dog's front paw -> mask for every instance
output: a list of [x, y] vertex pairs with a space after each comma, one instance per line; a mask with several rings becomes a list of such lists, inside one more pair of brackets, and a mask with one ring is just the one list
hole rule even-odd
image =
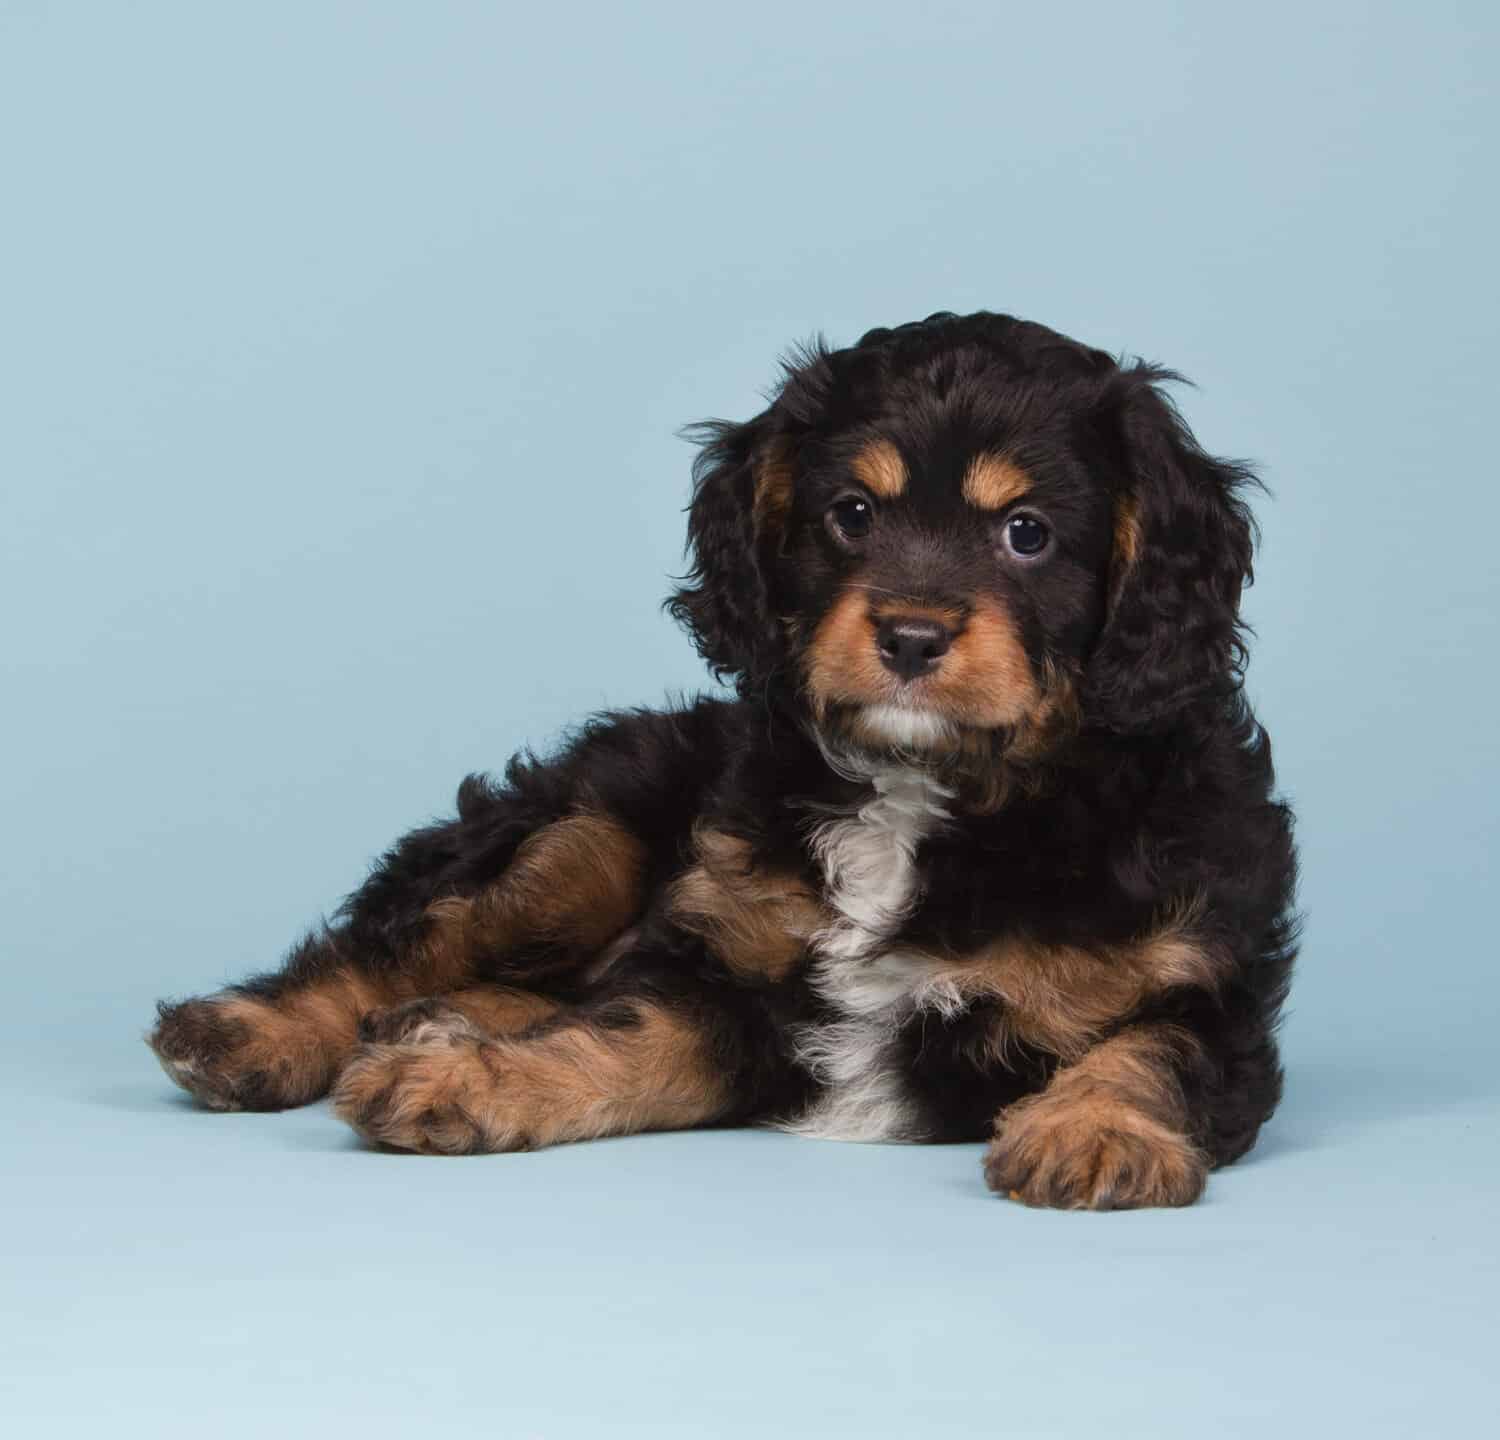
[[343, 1068], [334, 1087], [333, 1102], [336, 1113], [365, 1139], [380, 1145], [421, 1153], [464, 1154], [529, 1148], [526, 1139], [504, 1123], [499, 1110], [500, 1079], [494, 1045], [453, 1036], [450, 1043], [362, 1044]]
[[369, 1012], [361, 1020], [358, 1033], [360, 1041], [366, 1044], [438, 1044], [483, 1039], [483, 1031], [468, 1017], [436, 996]]
[[1082, 1107], [1056, 1102], [1045, 1094], [1016, 1104], [1003, 1113], [985, 1159], [985, 1177], [991, 1189], [1032, 1206], [1074, 1209], [1117, 1209], [1189, 1205], [1200, 1197], [1209, 1171], [1204, 1155], [1184, 1136], [1124, 1102], [1097, 1103]]

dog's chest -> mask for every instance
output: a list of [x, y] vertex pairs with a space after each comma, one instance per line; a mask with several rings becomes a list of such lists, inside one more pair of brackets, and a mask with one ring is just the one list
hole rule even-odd
[[785, 1127], [800, 1133], [828, 1138], [871, 1140], [916, 1138], [918, 1119], [897, 1051], [896, 1037], [901, 1025], [923, 1008], [961, 1009], [961, 998], [944, 985], [927, 957], [905, 951], [891, 940], [919, 897], [918, 849], [923, 839], [945, 820], [951, 793], [916, 771], [888, 771], [872, 777], [874, 797], [855, 814], [824, 823], [813, 842], [825, 876], [825, 901], [836, 918], [815, 937], [812, 982], [836, 1018], [803, 1028], [797, 1037], [797, 1058], [824, 1086], [818, 1101]]

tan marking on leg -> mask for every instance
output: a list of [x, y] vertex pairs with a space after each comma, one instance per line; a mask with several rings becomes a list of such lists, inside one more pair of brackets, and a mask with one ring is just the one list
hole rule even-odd
[[888, 440], [877, 440], [864, 447], [854, 458], [850, 467], [857, 480], [873, 495], [885, 499], [896, 499], [904, 493], [908, 480], [906, 467], [896, 446]]
[[530, 992], [498, 986], [479, 986], [446, 994], [442, 998], [444, 1003], [465, 1015], [483, 1030], [491, 1034], [506, 1034], [522, 1031], [556, 1014], [562, 1007], [559, 1001]]
[[963, 479], [962, 492], [968, 502], [984, 510], [999, 511], [1024, 496], [1031, 488], [1030, 477], [1014, 462], [1002, 456], [991, 454], [975, 456], [968, 466]]
[[494, 985], [480, 985], [435, 996], [422, 998], [367, 1014], [360, 1023], [359, 1036], [363, 1043], [434, 1043], [461, 1036], [477, 1038], [520, 1032], [555, 1015], [562, 1007], [559, 1001], [530, 992]]
[[697, 863], [674, 881], [668, 895], [668, 913], [680, 927], [705, 939], [716, 956], [740, 976], [773, 981], [783, 979], [804, 953], [812, 934], [827, 920], [814, 894], [800, 878], [790, 873], [755, 867], [750, 843], [738, 837], [704, 828], [695, 833]]
[[355, 1043], [360, 1017], [370, 1008], [399, 998], [400, 987], [392, 980], [341, 968], [290, 989], [270, 1000], [229, 991], [165, 1008], [148, 1041], [169, 1076], [211, 1109], [279, 1109], [304, 1104], [325, 1094], [338, 1068]]
[[1018, 937], [997, 942], [960, 962], [953, 977], [962, 994], [977, 996], [988, 995], [1002, 999], [1004, 1007], [992, 1040], [998, 1058], [1003, 1058], [1013, 1041], [1018, 1040], [1064, 1058], [1077, 1058], [1112, 1023], [1126, 1016], [1147, 993], [1141, 975], [1130, 965], [1117, 965], [1104, 955], [1073, 946], [1043, 945]]
[[1031, 1205], [1081, 1209], [1102, 1209], [1186, 1205], [1197, 1199], [1206, 1183], [1208, 1160], [1188, 1137], [1188, 1118], [1173, 1066], [1196, 1049], [1196, 1042], [1184, 1032], [1163, 1024], [1130, 1029], [1096, 1046], [1074, 1064], [1058, 1071], [1044, 1092], [1003, 1109], [984, 1164], [989, 1187]]
[[711, 1121], [725, 1112], [731, 1096], [703, 1031], [684, 1015], [641, 1001], [632, 1024], [607, 1028], [583, 1022], [560, 1025], [529, 1036], [489, 1041], [458, 1039], [447, 1045], [374, 1045], [363, 1047], [341, 1073], [334, 1096], [337, 1113], [368, 1139], [402, 1149], [438, 1153], [517, 1150], [607, 1135], [687, 1127]]
[[1020, 937], [1007, 937], [942, 967], [939, 973], [966, 997], [996, 996], [1005, 1004], [992, 1041], [998, 1059], [1015, 1039], [1067, 1059], [1078, 1059], [1110, 1026], [1119, 1022], [1148, 997], [1175, 986], [1217, 987], [1229, 963], [1222, 951], [1196, 934], [1197, 908], [1188, 905], [1136, 940], [1095, 949], [1043, 944]]
[[1195, 932], [1195, 924], [1201, 912], [1198, 904], [1184, 908], [1175, 916], [1142, 940], [1134, 948], [1135, 961], [1153, 989], [1158, 990], [1176, 986], [1195, 986], [1208, 989], [1216, 989], [1231, 967], [1231, 960], [1222, 948], [1207, 941]]
[[428, 907], [432, 928], [425, 942], [427, 991], [450, 989], [473, 973], [478, 958], [526, 943], [544, 943], [575, 951], [599, 950], [629, 925], [641, 908], [646, 852], [641, 840], [608, 816], [584, 813], [562, 818], [527, 837], [499, 881], [477, 895], [444, 899]]

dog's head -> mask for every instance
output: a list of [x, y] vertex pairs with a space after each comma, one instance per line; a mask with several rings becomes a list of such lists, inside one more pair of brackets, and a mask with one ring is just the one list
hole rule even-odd
[[1127, 366], [1036, 324], [984, 313], [873, 331], [844, 351], [815, 347], [794, 357], [768, 409], [748, 423], [704, 425], [688, 531], [694, 568], [670, 603], [708, 661], [748, 698], [794, 697], [825, 742], [842, 751], [1026, 759], [1080, 726], [1119, 733], [1169, 729], [1184, 709], [1220, 700], [1238, 685], [1242, 653], [1237, 609], [1251, 565], [1252, 522], [1237, 493], [1249, 472], [1203, 453], [1160, 386], [1171, 374], [1142, 364]]

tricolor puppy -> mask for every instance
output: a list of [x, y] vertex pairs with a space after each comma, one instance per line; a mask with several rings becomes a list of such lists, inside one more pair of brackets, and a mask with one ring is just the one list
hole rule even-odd
[[211, 1109], [278, 1109], [333, 1095], [337, 1113], [373, 1143], [428, 1153], [496, 1152], [651, 1129], [760, 1123], [810, 1136], [889, 1141], [989, 1140], [984, 1172], [992, 1189], [1034, 1205], [1095, 1208], [1188, 1204], [1214, 1168], [1244, 1154], [1279, 1098], [1274, 1033], [1294, 954], [1292, 817], [1274, 797], [1270, 748], [1243, 695], [1239, 602], [1253, 553], [1246, 470], [1205, 454], [1160, 388], [1171, 377], [1003, 315], [940, 316], [796, 356], [767, 410], [747, 423], [704, 425], [689, 524], [693, 570], [669, 606], [739, 698], [597, 718], [554, 759], [516, 758], [501, 781], [472, 777], [458, 791], [456, 817], [400, 840], [327, 928], [297, 946], [282, 969], [211, 996], [162, 1006], [150, 1043], [171, 1077]]

